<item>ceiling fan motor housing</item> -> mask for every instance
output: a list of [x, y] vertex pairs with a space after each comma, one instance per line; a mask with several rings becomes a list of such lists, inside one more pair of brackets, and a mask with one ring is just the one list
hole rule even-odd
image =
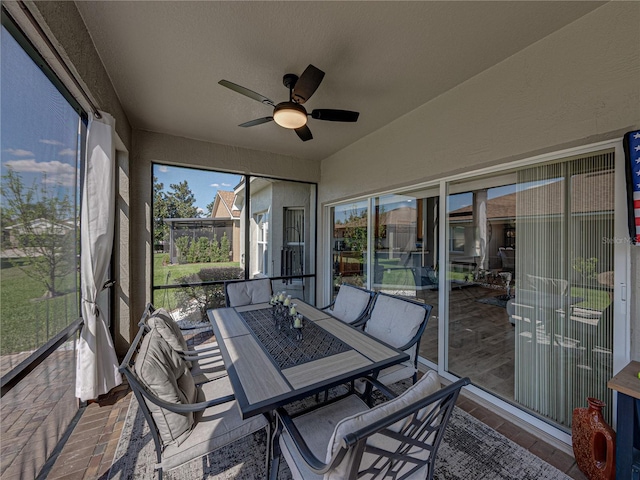
[[288, 101], [277, 104], [273, 113], [273, 118], [276, 123], [285, 128], [294, 129], [304, 126], [307, 121], [307, 111], [303, 106], [291, 101]]

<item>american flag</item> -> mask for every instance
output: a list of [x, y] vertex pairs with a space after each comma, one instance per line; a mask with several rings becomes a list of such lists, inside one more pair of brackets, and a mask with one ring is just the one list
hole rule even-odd
[[629, 206], [629, 223], [630, 233], [636, 245], [640, 245], [640, 130], [629, 132], [625, 135], [625, 147], [627, 162], [627, 175]]

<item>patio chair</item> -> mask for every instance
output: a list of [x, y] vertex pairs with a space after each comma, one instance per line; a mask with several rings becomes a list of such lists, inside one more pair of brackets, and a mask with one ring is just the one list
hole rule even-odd
[[150, 330], [156, 330], [163, 338], [183, 359], [189, 368], [197, 384], [203, 383], [226, 375], [225, 365], [217, 342], [208, 343], [189, 348], [179, 326], [164, 308], [156, 309], [150, 302], [146, 307], [139, 324]]
[[[364, 326], [364, 331], [382, 341], [409, 354], [410, 359], [400, 364], [389, 367], [381, 371], [377, 377], [380, 382], [387, 385], [409, 378], [416, 382], [418, 369], [417, 364], [420, 341], [432, 309], [431, 305], [426, 304], [404, 298], [382, 293], [378, 293], [375, 298], [369, 315]], [[361, 391], [364, 387], [364, 382], [358, 381], [355, 386]]]
[[283, 407], [276, 410], [277, 428], [272, 447], [274, 454], [271, 467], [271, 480], [277, 478], [280, 456], [284, 457], [295, 479], [312, 480], [316, 479], [335, 480], [360, 478], [379, 479], [432, 479], [437, 451], [461, 388], [470, 382], [466, 377], [442, 389], [435, 371], [430, 371], [415, 384], [397, 397], [373, 379], [366, 378], [391, 400], [371, 408], [356, 393], [341, 397], [334, 402], [326, 403], [292, 416]]
[[[126, 377], [145, 419], [149, 426], [156, 450], [158, 478], [162, 479], [163, 471], [172, 469], [213, 452], [218, 449], [264, 428], [268, 439], [270, 435], [270, 423], [262, 414], [242, 421], [228, 377], [223, 377], [198, 386], [184, 360], [164, 339], [157, 330], [141, 326], [119, 369]], [[268, 454], [265, 465], [268, 473]]]
[[260, 279], [226, 281], [224, 285], [226, 304], [227, 307], [233, 307], [259, 303], [268, 303], [272, 295], [272, 290], [271, 279], [267, 278], [258, 278]]
[[371, 302], [376, 293], [350, 284], [342, 284], [334, 301], [330, 304], [319, 309], [326, 311], [334, 317], [348, 324], [356, 324], [365, 318], [368, 313]]

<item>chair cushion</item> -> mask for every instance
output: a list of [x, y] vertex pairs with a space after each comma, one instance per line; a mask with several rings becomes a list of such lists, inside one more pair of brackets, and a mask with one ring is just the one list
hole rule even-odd
[[[186, 341], [183, 336], [179, 326], [165, 309], [159, 308], [153, 312], [147, 321], [147, 325], [151, 328], [156, 330], [171, 347], [178, 351], [186, 352], [188, 348]], [[186, 361], [187, 365], [191, 367], [191, 362]]]
[[355, 287], [345, 284], [341, 286], [335, 301], [331, 314], [335, 317], [347, 323], [350, 323], [356, 320], [364, 311], [368, 305], [371, 295], [367, 292]]
[[259, 303], [269, 303], [272, 293], [271, 281], [268, 277], [263, 279], [252, 280], [237, 282], [231, 282], [226, 285], [226, 290], [229, 306], [233, 307]]
[[[403, 408], [408, 406], [438, 391], [441, 387], [437, 372], [429, 371], [414, 385], [397, 397], [366, 411], [349, 416], [337, 423], [333, 434], [328, 443], [325, 462], [328, 462], [339, 449], [345, 436], [375, 422], [391, 415]], [[368, 438], [367, 443], [387, 450], [394, 451], [400, 443], [387, 436], [375, 434]], [[326, 479], [339, 479], [347, 478], [352, 458], [349, 452], [340, 464]], [[410, 421], [409, 417], [397, 422], [388, 428], [394, 431], [399, 431]], [[426, 471], [421, 470], [413, 474], [410, 478], [425, 478]], [[423, 418], [430, 411], [429, 407], [425, 407], [417, 414], [419, 418]], [[364, 464], [373, 462], [375, 458], [367, 454], [363, 459]], [[420, 452], [420, 458], [424, 459], [428, 458], [429, 451]], [[408, 464], [407, 469], [412, 468], [414, 465]]]
[[[165, 401], [178, 404], [187, 404], [196, 402], [197, 396], [197, 389], [193, 378], [186, 363], [172, 347], [167, 343], [156, 329], [152, 329], [143, 339], [135, 363], [134, 369], [141, 381], [152, 394]], [[165, 445], [172, 444], [180, 445], [189, 434], [194, 422], [194, 414], [180, 414], [161, 408], [150, 401], [146, 401], [158, 429], [161, 439]]]
[[[336, 424], [342, 419], [369, 410], [368, 406], [357, 395], [351, 395], [337, 402], [328, 404], [298, 417], [293, 420], [296, 427], [315, 456], [322, 461], [325, 457], [328, 444], [333, 435]], [[322, 479], [322, 475], [316, 474], [309, 469], [298, 453], [286, 429], [284, 428], [279, 442], [284, 456], [295, 480], [311, 480]]]
[[401, 347], [411, 340], [419, 330], [421, 324], [425, 319], [426, 311], [424, 307], [399, 298], [382, 295], [378, 295], [370, 316], [365, 326], [365, 332], [366, 332], [396, 348]]
[[[224, 446], [261, 429], [269, 427], [269, 423], [263, 415], [258, 415], [242, 421], [236, 401], [232, 401], [208, 408], [202, 412], [198, 412], [195, 417], [195, 425], [189, 437], [180, 445], [172, 444], [165, 449], [162, 456], [162, 466], [164, 470], [169, 470]], [[198, 401], [209, 400], [233, 394], [232, 388], [227, 376], [203, 385]]]

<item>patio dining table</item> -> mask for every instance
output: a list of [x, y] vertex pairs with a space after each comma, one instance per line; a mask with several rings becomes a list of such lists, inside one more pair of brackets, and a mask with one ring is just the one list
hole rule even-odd
[[296, 298], [297, 310], [304, 318], [301, 339], [295, 329], [290, 329], [286, 321], [279, 329], [272, 314], [272, 306], [267, 303], [209, 310], [208, 315], [213, 327], [234, 392], [241, 415], [245, 419], [258, 414], [272, 412], [276, 408], [366, 375], [407, 360], [410, 356], [396, 349], [308, 304]]

